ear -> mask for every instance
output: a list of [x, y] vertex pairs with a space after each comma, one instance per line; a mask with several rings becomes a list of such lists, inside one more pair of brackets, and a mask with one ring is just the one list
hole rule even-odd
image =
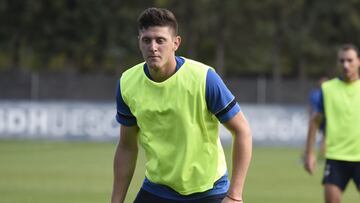
[[181, 37], [180, 36], [176, 36], [175, 38], [174, 36], [174, 48], [173, 46], [174, 50], [175, 52], [177, 50], [181, 43]]

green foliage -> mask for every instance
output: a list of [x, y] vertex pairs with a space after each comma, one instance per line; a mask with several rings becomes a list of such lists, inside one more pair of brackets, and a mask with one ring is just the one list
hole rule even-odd
[[[120, 1], [106, 0], [102, 1], [94, 0], [85, 1], [69, 0], [48, 1], [44, 0], [0, 0], [0, 69], [9, 68], [35, 69], [33, 70], [50, 69], [77, 70], [83, 72], [114, 71], [119, 68], [123, 70], [142, 60], [138, 50], [136, 20], [141, 10], [152, 6], [170, 8], [176, 15], [180, 25], [180, 33], [183, 38], [178, 54], [197, 59], [221, 69], [224, 74], [260, 75], [301, 76], [310, 76], [335, 73], [335, 50], [341, 44], [350, 42], [360, 45], [360, 15], [358, 11], [360, 1], [356, 0], [347, 1], [325, 0], [314, 1], [306, 0], [285, 1], [273, 0], [251, 1], [252, 0], [234, 1], [206, 0], [186, 1], [154, 0], [124, 0]], [[218, 57], [224, 55], [224, 61]]]

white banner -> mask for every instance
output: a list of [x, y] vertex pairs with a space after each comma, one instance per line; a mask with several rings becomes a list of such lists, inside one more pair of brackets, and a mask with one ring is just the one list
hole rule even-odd
[[241, 108], [248, 119], [252, 130], [254, 142], [260, 144], [273, 145], [290, 144], [299, 145], [303, 145], [307, 135], [308, 121], [308, 115], [305, 106], [274, 105], [245, 105]]
[[83, 138], [104, 139], [116, 137], [119, 135], [119, 126], [115, 120], [114, 117], [116, 111], [115, 104], [107, 103], [94, 103], [78, 102], [74, 103], [62, 102], [39, 102], [35, 103], [31, 102], [0, 102], [0, 137], [18, 137], [51, 138]]
[[[20, 102], [0, 102], [0, 137], [35, 138], [66, 139], [114, 139], [119, 137], [119, 124], [115, 121], [116, 108], [116, 104], [111, 102], [105, 103], [75, 102]], [[254, 143], [278, 145], [283, 144], [293, 144], [297, 145], [302, 144], [305, 139], [307, 130], [307, 116], [305, 107], [301, 106], [285, 106], [253, 105], [245, 104], [240, 106], [248, 119], [252, 130]], [[220, 130], [220, 134], [223, 141], [229, 141], [231, 138], [228, 131], [222, 126]]]

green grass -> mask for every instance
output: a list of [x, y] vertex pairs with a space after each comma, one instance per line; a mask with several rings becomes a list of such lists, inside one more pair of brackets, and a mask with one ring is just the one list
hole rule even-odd
[[[0, 140], [0, 203], [92, 203], [109, 202], [112, 188], [112, 161], [116, 144], [109, 142], [68, 142], [36, 140], [37, 141]], [[248, 203], [289, 203], [322, 202], [322, 188], [320, 184], [322, 171], [322, 166], [320, 166], [315, 176], [311, 177], [304, 172], [300, 163], [300, 150], [293, 148], [269, 148], [259, 147], [254, 149], [253, 160], [247, 179], [244, 198]], [[132, 202], [140, 186], [144, 176], [144, 155], [140, 152], [137, 169], [127, 197], [127, 203]], [[359, 196], [352, 182], [344, 195], [344, 203], [353, 203], [359, 201]], [[226, 147], [227, 159], [231, 155]]]

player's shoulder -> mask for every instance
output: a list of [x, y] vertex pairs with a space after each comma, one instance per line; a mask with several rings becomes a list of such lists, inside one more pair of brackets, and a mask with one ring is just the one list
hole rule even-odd
[[125, 77], [130, 76], [137, 73], [138, 72], [140, 71], [138, 70], [142, 70], [145, 63], [146, 62], [142, 62], [140, 63], [135, 65], [126, 70], [122, 73], [121, 78]]
[[196, 68], [201, 68], [206, 70], [211, 69], [213, 68], [211, 67], [210, 66], [206, 64], [192, 59], [187, 59], [189, 58], [181, 57], [185, 60], [184, 64], [187, 64], [185, 65], [190, 66]]
[[342, 84], [342, 80], [339, 78], [337, 77], [326, 81], [322, 83], [321, 88], [322, 86], [322, 90], [323, 90], [327, 88], [339, 85], [341, 82]]
[[334, 77], [336, 78], [333, 78], [329, 80], [324, 82], [323, 84], [328, 84], [341, 82], [342, 80], [338, 77]]
[[143, 71], [143, 67], [145, 63], [146, 62], [144, 62], [136, 65], [123, 72], [119, 80], [119, 84], [121, 89], [121, 92], [124, 93], [126, 89], [130, 90], [136, 88], [136, 86], [140, 83], [142, 79], [142, 75], [141, 72]]

